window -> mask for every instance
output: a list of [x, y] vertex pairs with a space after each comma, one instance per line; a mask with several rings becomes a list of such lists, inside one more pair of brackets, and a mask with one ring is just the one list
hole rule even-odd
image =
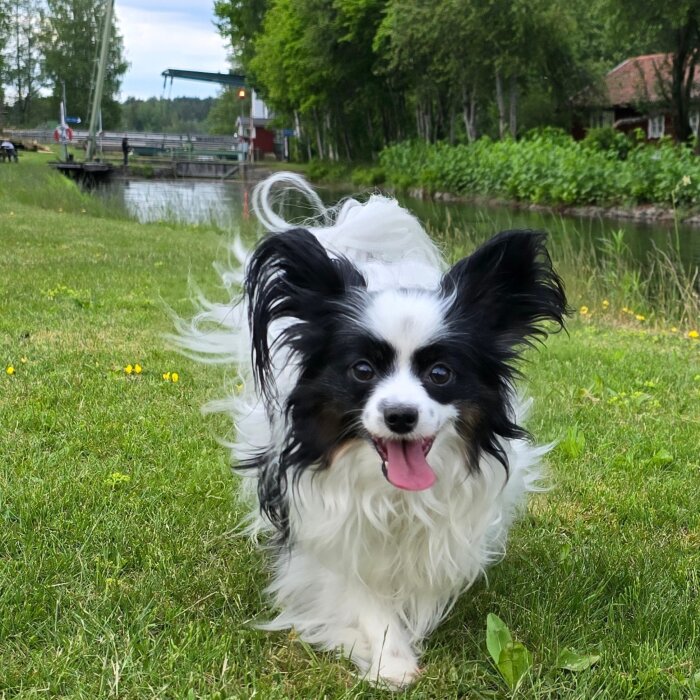
[[648, 121], [648, 139], [657, 139], [663, 137], [665, 130], [665, 119], [664, 115], [656, 115], [650, 117]]
[[590, 114], [590, 127], [593, 128], [609, 127], [613, 125], [613, 111], [597, 111]]

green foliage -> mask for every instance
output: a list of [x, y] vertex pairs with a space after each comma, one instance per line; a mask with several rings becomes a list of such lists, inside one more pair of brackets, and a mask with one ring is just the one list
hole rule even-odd
[[246, 91], [246, 95], [243, 99], [238, 96], [238, 89], [228, 87], [223, 89], [213, 104], [206, 118], [206, 124], [208, 132], [213, 134], [232, 135], [236, 132], [236, 124], [239, 117], [245, 116], [250, 114], [251, 105], [250, 100], [250, 91]]
[[486, 640], [487, 648], [497, 668], [511, 690], [516, 690], [525, 675], [532, 665], [532, 656], [521, 642], [513, 642], [511, 634], [505, 623], [492, 612], [487, 617], [487, 625]]
[[[596, 134], [588, 141], [577, 142], [557, 131], [538, 130], [521, 141], [508, 140], [496, 142], [483, 138], [471, 145], [451, 146], [443, 143], [405, 142], [386, 148], [380, 155], [380, 162], [390, 182], [401, 187], [424, 187], [431, 191], [442, 191], [467, 195], [480, 195], [547, 204], [583, 205], [592, 204], [658, 204], [676, 206], [700, 206], [700, 163], [689, 147], [664, 140], [656, 147], [642, 143], [630, 144], [625, 137], [610, 139], [607, 132]], [[626, 150], [626, 158], [620, 161], [620, 154]]]
[[[214, 97], [202, 99], [197, 98], [179, 97], [171, 99], [161, 99], [153, 97], [146, 100], [128, 97], [122, 105], [122, 128], [128, 130], [173, 133], [203, 133], [207, 131], [207, 124], [210, 113], [217, 101]], [[231, 125], [228, 133], [232, 133]]]
[[384, 4], [383, 0], [340, 0], [330, 3], [314, 0], [272, 0], [267, 9], [261, 30], [255, 41], [255, 52], [245, 68], [253, 74], [265, 99], [281, 119], [301, 123], [300, 138], [319, 160], [338, 160], [342, 155], [346, 158], [369, 157], [384, 144], [379, 140], [382, 127], [391, 123], [389, 107], [386, 98], [388, 87], [383, 77], [376, 75], [372, 43]]
[[[1, 0], [0, 5], [0, 83], [4, 82], [11, 88], [14, 101], [10, 107], [8, 115], [9, 123], [15, 125], [28, 125], [36, 116], [34, 106], [39, 96], [39, 89], [43, 83], [40, 74], [40, 57], [38, 50], [39, 25], [37, 18], [43, 8], [43, 0]], [[3, 71], [3, 61], [6, 67]]]
[[562, 669], [574, 672], [580, 672], [589, 669], [600, 660], [600, 656], [593, 654], [583, 655], [565, 647], [560, 653], [557, 659], [557, 666]]
[[382, 167], [371, 166], [369, 167], [357, 167], [353, 169], [351, 178], [353, 185], [368, 187], [377, 186], [383, 184], [386, 180], [386, 174]]
[[630, 137], [611, 126], [607, 127], [589, 128], [582, 143], [587, 146], [596, 151], [602, 151], [621, 160], [625, 159], [633, 146], [633, 142]]
[[311, 181], [318, 182], [335, 182], [346, 181], [349, 177], [349, 168], [347, 164], [328, 161], [313, 160], [308, 163], [306, 170], [306, 174]]
[[572, 428], [568, 428], [565, 436], [558, 445], [559, 451], [568, 458], [575, 459], [581, 456], [585, 447], [585, 438], [581, 430], [576, 425]]
[[[61, 97], [61, 82], [65, 81], [67, 107], [69, 115], [81, 117], [84, 123], [88, 120], [90, 108], [90, 92], [103, 22], [104, 4], [101, 0], [46, 0], [46, 10], [42, 17], [42, 29], [39, 39], [42, 58], [42, 71], [49, 85], [53, 88], [54, 114], [58, 114], [58, 107]], [[123, 76], [128, 67], [124, 54], [123, 40], [117, 29], [116, 20], [113, 21], [103, 95], [102, 110], [103, 124], [106, 129], [119, 127], [120, 121], [120, 106], [116, 100]]]

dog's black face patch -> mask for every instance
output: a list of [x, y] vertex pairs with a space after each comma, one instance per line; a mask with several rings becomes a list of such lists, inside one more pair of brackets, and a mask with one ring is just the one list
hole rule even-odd
[[367, 436], [360, 419], [365, 405], [376, 382], [390, 373], [395, 361], [395, 351], [389, 344], [368, 334], [349, 318], [340, 316], [336, 319], [337, 331], [326, 336], [325, 342], [306, 348], [299, 379], [288, 400], [287, 409], [291, 424], [291, 431], [287, 453], [297, 467], [304, 467], [319, 463], [322, 468], [329, 465], [333, 453], [346, 442]]

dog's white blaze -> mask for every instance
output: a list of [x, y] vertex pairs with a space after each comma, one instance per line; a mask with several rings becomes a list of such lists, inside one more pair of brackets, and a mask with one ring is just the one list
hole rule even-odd
[[371, 332], [388, 343], [396, 352], [396, 363], [391, 374], [379, 382], [366, 404], [362, 415], [363, 423], [368, 431], [376, 437], [389, 438], [396, 436], [386, 427], [382, 407], [387, 404], [396, 404], [415, 407], [419, 415], [418, 424], [407, 438], [413, 439], [433, 437], [450, 419], [458, 415], [454, 406], [440, 404], [430, 397], [412, 366], [415, 351], [438, 340], [445, 326], [442, 305], [434, 295], [414, 290], [385, 290], [373, 298], [367, 310], [365, 323]]
[[438, 339], [444, 327], [444, 320], [441, 304], [435, 296], [416, 291], [402, 290], [386, 290], [376, 295], [371, 301], [367, 309], [365, 323], [372, 332], [389, 343], [398, 352], [399, 366], [407, 366], [416, 350]]
[[[449, 420], [457, 417], [457, 411], [454, 406], [441, 404], [430, 397], [417, 376], [411, 371], [410, 366], [401, 365], [398, 370], [379, 382], [366, 404], [362, 414], [362, 421], [367, 430], [376, 437], [387, 438], [397, 437], [388, 428], [384, 420], [383, 407], [388, 404], [395, 404], [415, 407], [418, 411], [418, 422], [414, 430], [404, 437], [411, 439], [431, 438], [437, 434]], [[433, 466], [430, 458], [429, 463]]]

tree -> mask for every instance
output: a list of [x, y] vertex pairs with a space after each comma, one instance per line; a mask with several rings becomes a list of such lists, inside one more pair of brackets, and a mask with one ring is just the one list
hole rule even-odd
[[214, 12], [217, 19], [217, 26], [221, 35], [230, 39], [235, 62], [236, 60], [245, 70], [254, 54], [254, 41], [262, 29], [264, 17], [268, 6], [267, 0], [214, 0]]
[[251, 96], [249, 90], [245, 90], [245, 97], [240, 97], [239, 88], [225, 87], [214, 102], [206, 120], [209, 132], [213, 134], [232, 135], [236, 130], [237, 117], [250, 115], [251, 107]]
[[375, 40], [375, 47], [386, 60], [385, 68], [393, 74], [403, 74], [415, 106], [418, 135], [430, 140], [455, 137], [455, 115], [461, 114], [467, 139], [473, 141], [478, 135], [478, 115], [495, 102], [498, 115], [498, 133], [516, 135], [519, 98], [520, 92], [537, 87], [541, 93], [543, 84], [559, 99], [563, 99], [563, 70], [572, 66], [572, 51], [568, 38], [573, 22], [565, 3], [539, 0], [429, 0], [417, 4], [408, 0], [391, 0]]
[[669, 92], [674, 136], [677, 140], [683, 142], [688, 140], [693, 134], [689, 122], [691, 93], [696, 77], [696, 69], [700, 60], [700, 2], [696, 0], [677, 0], [672, 3], [640, 3], [635, 0], [610, 0], [609, 9], [619, 30], [634, 31], [637, 26], [647, 27], [651, 31], [654, 38], [657, 51], [665, 51], [672, 54]]
[[41, 0], [8, 0], [6, 6], [9, 11], [7, 16], [8, 36], [5, 52], [5, 66], [4, 81], [11, 89], [14, 100], [12, 112], [12, 122], [20, 124], [28, 124], [32, 116], [32, 108], [41, 85], [40, 74], [40, 57], [38, 53], [38, 43], [40, 27], [39, 16], [42, 5]]
[[[90, 109], [91, 89], [95, 77], [99, 43], [104, 13], [104, 3], [99, 0], [47, 0], [47, 9], [42, 18], [42, 27], [40, 43], [42, 54], [42, 72], [47, 82], [53, 85], [53, 93], [57, 115], [63, 83], [65, 82], [67, 106], [71, 116], [78, 116], [87, 121]], [[120, 106], [116, 99], [121, 83], [121, 78], [129, 67], [124, 58], [123, 41], [114, 22], [112, 28], [102, 103], [103, 127], [118, 128], [120, 121]]]
[[0, 0], [0, 124], [2, 126], [4, 106], [4, 91], [3, 87], [5, 79], [5, 53], [9, 31], [9, 5], [8, 0]]
[[376, 60], [372, 45], [384, 4], [383, 0], [336, 0], [332, 3], [322, 0], [273, 0], [265, 16], [262, 29], [254, 42], [255, 52], [249, 64], [260, 92], [277, 114], [291, 120], [310, 151], [314, 151], [317, 157], [337, 160], [342, 155], [347, 158], [368, 157], [385, 143], [392, 128], [392, 96], [383, 77], [376, 74], [374, 67]]
[[201, 98], [180, 97], [172, 99], [159, 99], [154, 97], [143, 100], [130, 97], [125, 100], [121, 108], [122, 119], [121, 128], [130, 131], [143, 131], [173, 133], [202, 133], [207, 131], [207, 121], [209, 113], [216, 100], [212, 98]]

